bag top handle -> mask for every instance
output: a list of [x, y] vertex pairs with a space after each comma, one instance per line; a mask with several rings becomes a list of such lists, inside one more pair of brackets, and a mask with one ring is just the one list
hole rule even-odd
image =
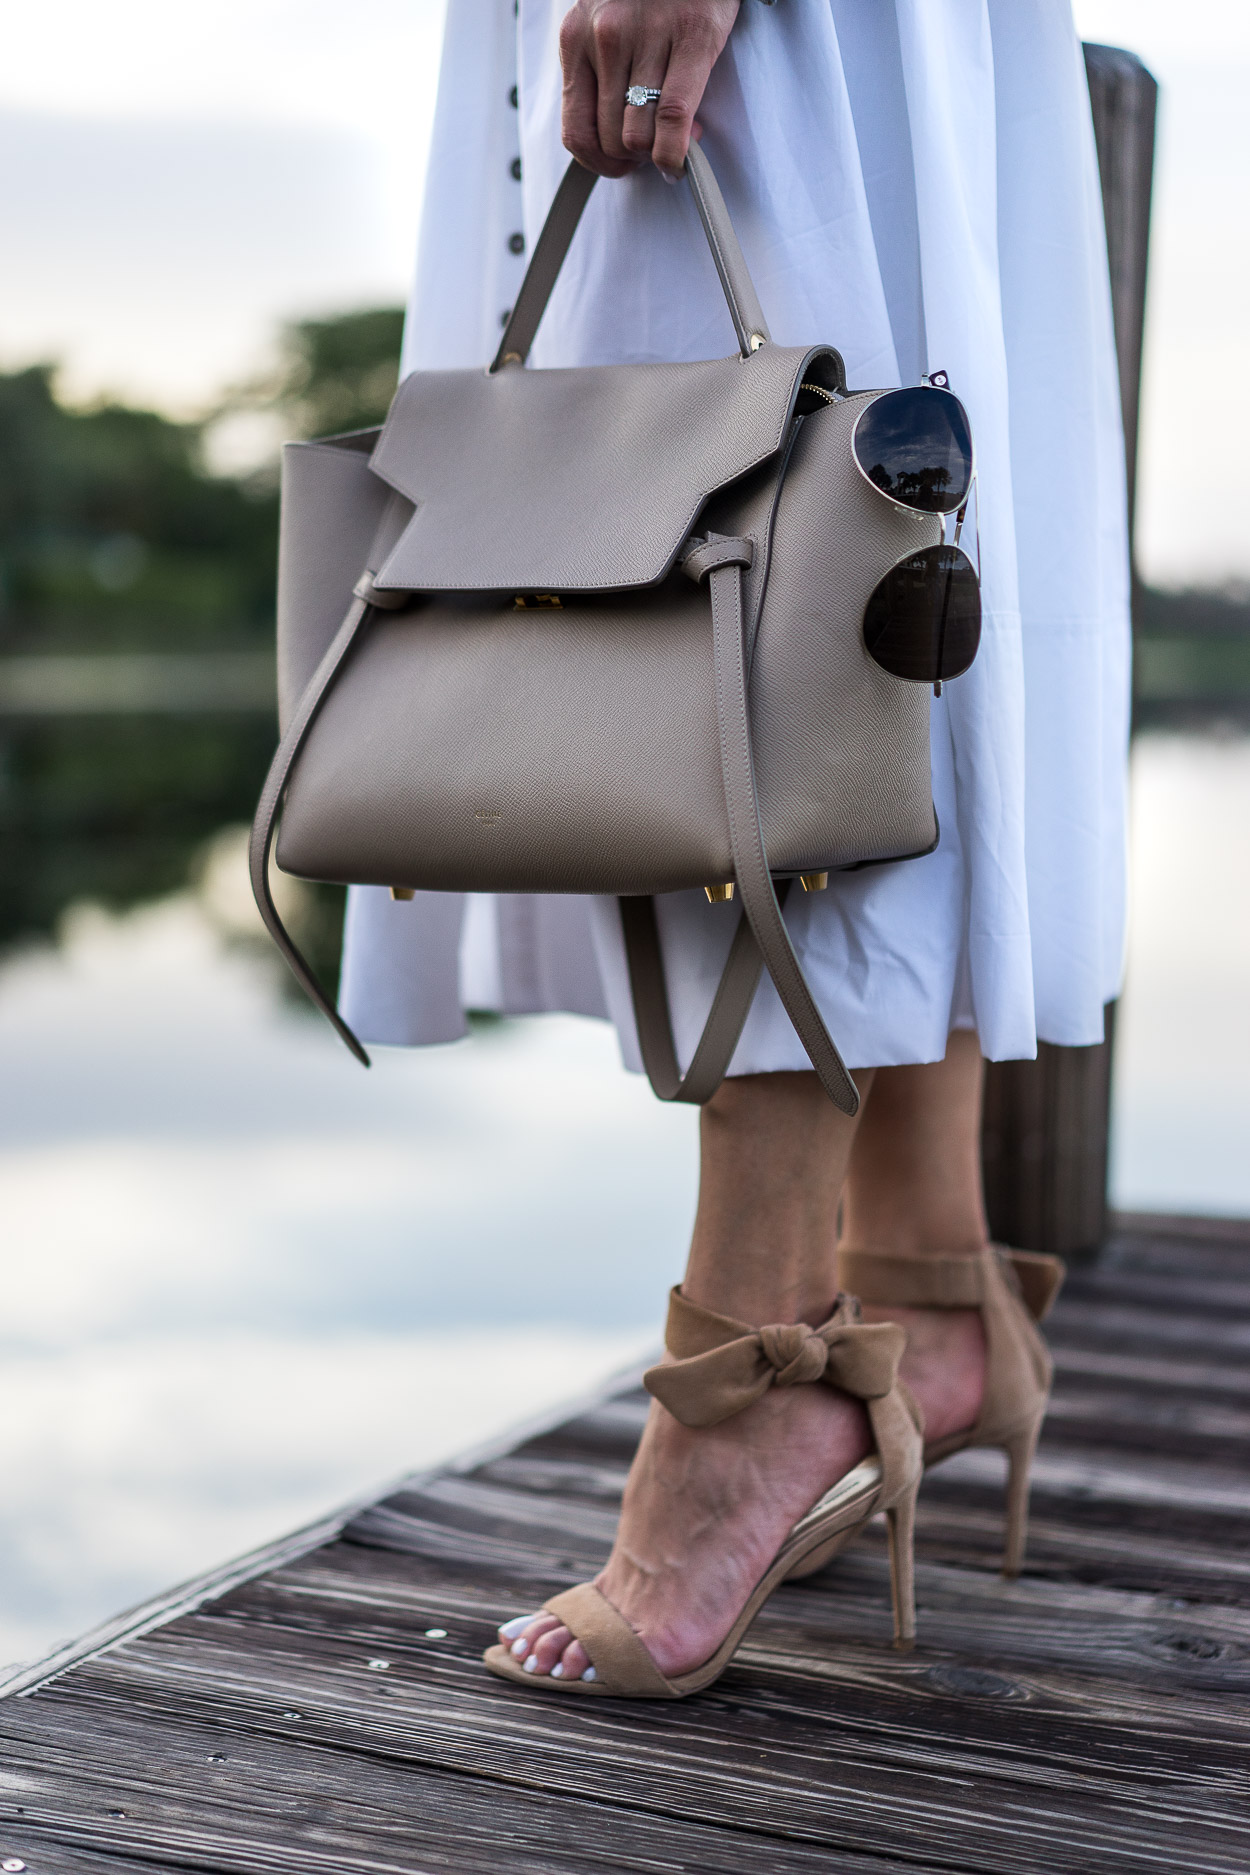
[[[542, 317], [584, 209], [598, 177], [574, 159], [565, 172], [542, 229], [490, 371], [525, 363]], [[685, 170], [729, 307], [741, 355], [748, 359], [770, 336], [756, 291], [712, 167], [699, 142], [690, 141]]]

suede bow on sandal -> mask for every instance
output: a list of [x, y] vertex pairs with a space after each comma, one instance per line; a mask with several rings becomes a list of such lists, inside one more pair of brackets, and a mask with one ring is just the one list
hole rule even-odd
[[502, 1643], [491, 1646], [484, 1655], [487, 1668], [501, 1677], [559, 1694], [678, 1699], [707, 1688], [727, 1666], [757, 1612], [774, 1589], [820, 1551], [822, 1562], [850, 1541], [879, 1510], [887, 1517], [896, 1646], [909, 1646], [914, 1636], [913, 1539], [915, 1497], [922, 1470], [922, 1419], [916, 1404], [897, 1379], [905, 1337], [896, 1323], [863, 1324], [855, 1298], [840, 1296], [829, 1320], [816, 1329], [802, 1323], [755, 1328], [693, 1304], [676, 1287], [671, 1293], [666, 1339], [670, 1361], [646, 1371], [643, 1384], [677, 1420], [690, 1427], [713, 1426], [752, 1406], [773, 1386], [824, 1383], [864, 1402], [876, 1451], [833, 1486], [792, 1528], [720, 1646], [700, 1666], [670, 1679], [661, 1672], [633, 1628], [592, 1583], [583, 1583], [553, 1597], [545, 1605], [583, 1646], [595, 1672], [592, 1680], [530, 1676]]
[[1022, 1566], [1027, 1536], [1030, 1470], [1050, 1392], [1054, 1364], [1037, 1326], [1045, 1317], [1063, 1283], [1066, 1265], [1055, 1256], [991, 1246], [964, 1256], [879, 1254], [863, 1250], [839, 1250], [839, 1280], [852, 1284], [868, 1306], [979, 1310], [985, 1339], [985, 1376], [981, 1409], [973, 1427], [925, 1445], [925, 1468], [973, 1446], [1003, 1448], [1008, 1462], [1003, 1574], [1013, 1578]]

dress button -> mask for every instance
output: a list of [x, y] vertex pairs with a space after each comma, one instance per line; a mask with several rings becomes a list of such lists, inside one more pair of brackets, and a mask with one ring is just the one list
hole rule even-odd
[[522, 168], [520, 156], [513, 158], [510, 167], [510, 172], [513, 180], [520, 182], [522, 178]]
[[518, 108], [518, 89], [516, 85], [512, 86], [508, 95], [508, 100], [513, 109]]
[[515, 232], [508, 237], [508, 248], [515, 255], [521, 255], [525, 248], [525, 242], [524, 235], [519, 232]]

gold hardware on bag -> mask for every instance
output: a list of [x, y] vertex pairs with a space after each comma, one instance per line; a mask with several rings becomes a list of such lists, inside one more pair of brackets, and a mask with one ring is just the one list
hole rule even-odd
[[415, 889], [401, 886], [392, 886], [389, 891], [393, 901], [412, 901], [415, 896]]
[[562, 609], [562, 600], [557, 594], [549, 593], [517, 594], [514, 599], [514, 609], [538, 609], [549, 608]]
[[800, 390], [814, 394], [823, 399], [828, 404], [832, 405], [838, 401], [833, 395], [823, 387], [810, 382], [805, 381], [800, 384]]
[[749, 336], [749, 341], [750, 351], [754, 353], [761, 349], [766, 342], [764, 336], [757, 332], [752, 332]]
[[724, 884], [704, 887], [706, 896], [710, 903], [721, 903], [731, 901], [734, 896], [735, 887], [733, 881]]
[[825, 890], [828, 885], [828, 871], [800, 874], [800, 881], [804, 892], [817, 892]]

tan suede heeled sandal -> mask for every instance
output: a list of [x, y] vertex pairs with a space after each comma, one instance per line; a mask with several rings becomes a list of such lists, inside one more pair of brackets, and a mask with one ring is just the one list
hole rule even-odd
[[599, 1696], [678, 1699], [707, 1688], [725, 1669], [764, 1600], [817, 1549], [829, 1557], [851, 1540], [879, 1510], [887, 1514], [896, 1646], [909, 1646], [914, 1636], [913, 1540], [915, 1499], [922, 1468], [922, 1420], [918, 1408], [896, 1377], [906, 1338], [897, 1324], [863, 1324], [854, 1298], [840, 1295], [831, 1318], [816, 1330], [803, 1323], [754, 1328], [691, 1303], [678, 1289], [672, 1290], [665, 1344], [672, 1359], [643, 1375], [646, 1387], [683, 1425], [712, 1426], [748, 1408], [771, 1387], [822, 1382], [847, 1393], [865, 1404], [877, 1453], [847, 1474], [796, 1522], [723, 1642], [701, 1666], [670, 1679], [662, 1673], [631, 1626], [592, 1583], [581, 1583], [544, 1604], [583, 1646], [595, 1671], [594, 1680], [531, 1675], [502, 1643], [488, 1648], [483, 1659], [491, 1672], [534, 1689]]
[[970, 1447], [999, 1447], [1007, 1454], [1006, 1521], [1003, 1575], [1018, 1575], [1026, 1544], [1031, 1465], [1049, 1397], [1054, 1364], [1037, 1327], [1053, 1303], [1066, 1274], [1062, 1260], [1052, 1256], [988, 1246], [980, 1253], [957, 1257], [879, 1255], [863, 1251], [839, 1251], [839, 1282], [852, 1285], [866, 1305], [888, 1309], [894, 1307], [979, 1309], [987, 1348], [981, 1414], [972, 1428], [925, 1444], [925, 1468]]

